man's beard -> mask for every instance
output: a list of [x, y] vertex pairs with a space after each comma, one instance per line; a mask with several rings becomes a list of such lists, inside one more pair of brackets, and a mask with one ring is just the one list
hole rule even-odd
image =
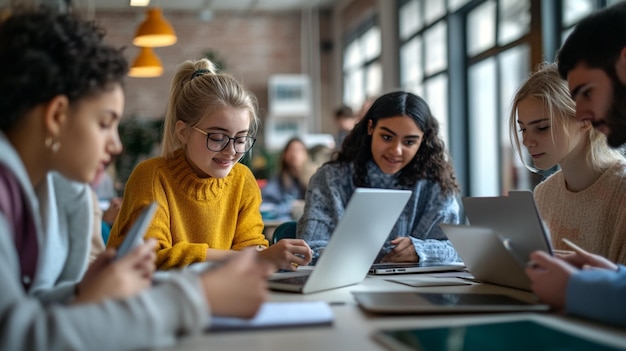
[[626, 143], [626, 86], [617, 79], [613, 77], [613, 91], [612, 104], [605, 117], [606, 124], [609, 130], [609, 134], [607, 136], [607, 142], [612, 148], [617, 148]]

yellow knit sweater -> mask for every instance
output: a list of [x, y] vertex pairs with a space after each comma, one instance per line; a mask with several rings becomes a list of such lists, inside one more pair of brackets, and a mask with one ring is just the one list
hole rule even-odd
[[159, 205], [145, 239], [154, 238], [158, 241], [156, 265], [158, 269], [181, 268], [193, 263], [206, 260], [206, 249], [239, 250], [249, 246], [269, 245], [262, 232], [263, 224], [260, 213], [261, 193], [253, 174], [245, 165], [236, 164], [227, 177], [222, 179], [210, 178], [200, 178], [193, 172], [182, 151], [178, 151], [171, 160], [159, 157], [142, 162], [134, 169], [126, 185], [121, 211], [111, 230], [107, 247], [119, 247], [126, 233], [142, 208], [154, 200]]

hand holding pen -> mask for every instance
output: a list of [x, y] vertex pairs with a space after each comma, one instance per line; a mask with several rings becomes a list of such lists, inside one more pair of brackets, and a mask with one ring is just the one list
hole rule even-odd
[[565, 309], [565, 299], [568, 281], [571, 275], [576, 273], [580, 269], [598, 268], [602, 269], [617, 270], [617, 266], [605, 258], [601, 256], [589, 253], [566, 239], [563, 239], [565, 243], [575, 252], [554, 257], [543, 251], [536, 251], [531, 253], [529, 263], [525, 271], [531, 282], [531, 287], [534, 293], [538, 296], [540, 300], [558, 309]]
[[569, 263], [574, 266], [580, 269], [601, 268], [611, 270], [617, 270], [618, 267], [612, 262], [602, 256], [590, 253], [581, 248], [569, 240], [565, 238], [561, 240], [570, 248], [574, 251], [573, 253], [561, 255], [558, 255], [558, 257]]

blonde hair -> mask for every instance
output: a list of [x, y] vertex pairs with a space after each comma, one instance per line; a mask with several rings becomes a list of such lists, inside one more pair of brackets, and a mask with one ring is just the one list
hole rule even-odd
[[162, 156], [169, 158], [183, 146], [176, 134], [176, 122], [180, 120], [192, 127], [198, 125], [203, 117], [222, 107], [229, 107], [245, 109], [249, 111], [251, 118], [249, 130], [249, 135], [254, 136], [260, 124], [257, 112], [257, 101], [254, 95], [248, 91], [230, 75], [217, 72], [216, 66], [209, 59], [201, 59], [197, 61], [188, 60], [182, 63], [179, 67], [172, 81], [170, 95], [165, 119], [162, 146]]
[[[576, 110], [575, 103], [571, 97], [566, 81], [561, 78], [558, 72], [557, 63], [543, 63], [538, 70], [529, 77], [519, 89], [513, 99], [509, 120], [510, 134], [511, 141], [524, 165], [533, 172], [539, 172], [537, 168], [527, 163], [523, 153], [518, 133], [518, 127], [516, 117], [519, 104], [522, 100], [530, 97], [542, 102], [547, 112], [553, 138], [554, 140], [554, 128], [561, 128], [568, 138], [570, 124], [576, 122], [575, 117]], [[593, 170], [601, 171], [611, 166], [618, 160], [624, 158], [618, 151], [609, 147], [605, 136], [594, 128], [589, 128], [586, 140], [586, 159], [588, 164]]]

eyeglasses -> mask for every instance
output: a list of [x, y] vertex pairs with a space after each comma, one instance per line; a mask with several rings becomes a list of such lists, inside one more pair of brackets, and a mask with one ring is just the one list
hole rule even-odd
[[197, 131], [207, 136], [206, 142], [206, 146], [210, 151], [217, 152], [221, 152], [227, 147], [232, 139], [235, 151], [235, 152], [239, 154], [243, 154], [249, 151], [253, 146], [256, 140], [255, 138], [250, 136], [230, 137], [222, 133], [209, 133], [200, 129], [196, 127], [192, 127]]

